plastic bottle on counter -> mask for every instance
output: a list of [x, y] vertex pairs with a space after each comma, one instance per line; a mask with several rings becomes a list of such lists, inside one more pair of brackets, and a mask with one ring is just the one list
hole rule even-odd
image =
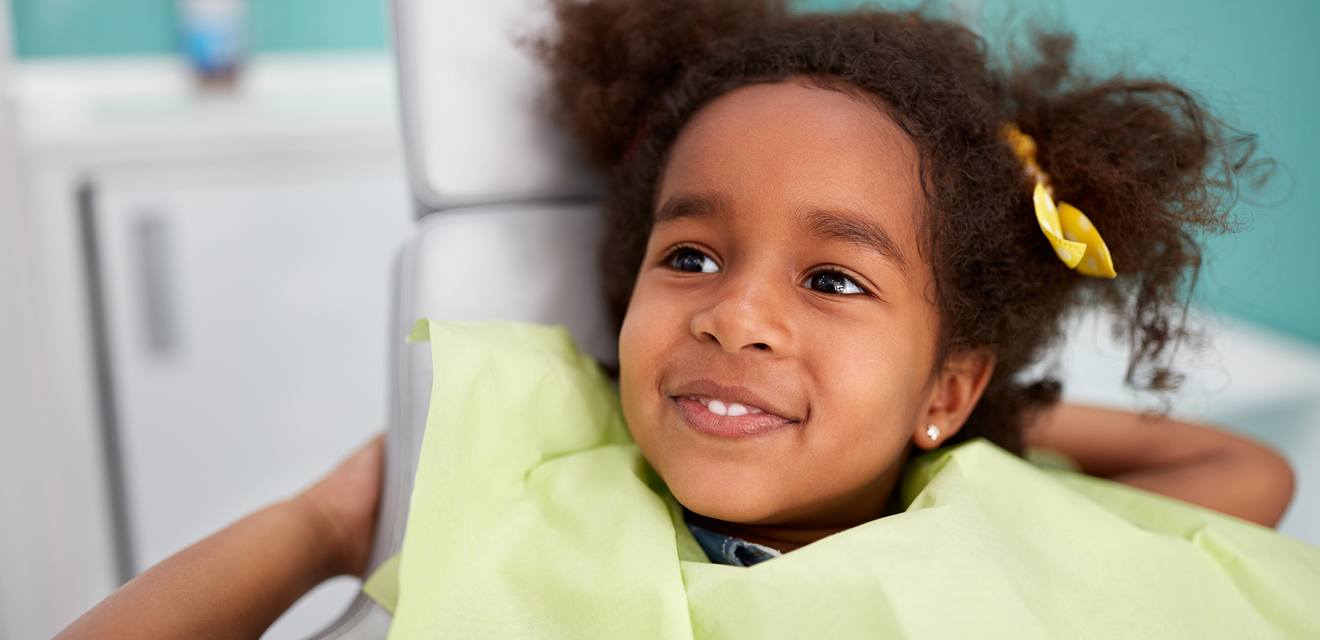
[[245, 23], [246, 19], [246, 8], [243, 0], [178, 0], [183, 52], [204, 85], [230, 86], [236, 82], [246, 51]]

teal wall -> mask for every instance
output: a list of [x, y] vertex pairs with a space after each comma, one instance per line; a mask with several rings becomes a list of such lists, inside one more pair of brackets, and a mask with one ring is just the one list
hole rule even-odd
[[[1248, 223], [1245, 232], [1207, 240], [1207, 264], [1196, 294], [1202, 303], [1320, 343], [1320, 180], [1320, 77], [1313, 64], [1320, 59], [1320, 0], [1272, 0], [1257, 2], [1205, 2], [1201, 0], [1018, 0], [1014, 2], [952, 0], [944, 5], [974, 9], [991, 42], [1004, 41], [1005, 25], [1035, 19], [1050, 25], [1069, 27], [1078, 34], [1082, 59], [1101, 69], [1157, 71], [1203, 95], [1216, 110], [1236, 126], [1259, 133], [1262, 151], [1277, 160], [1281, 168], [1263, 206], [1240, 205], [1237, 213]], [[168, 53], [175, 49], [175, 3], [171, 0], [10, 0], [19, 57]], [[259, 51], [380, 48], [387, 42], [384, 0], [248, 0], [253, 48]], [[801, 4], [817, 9], [864, 4], [864, 0], [807, 0]]]
[[[175, 0], [0, 0], [10, 2], [18, 56], [24, 58], [65, 56], [163, 54], [176, 51], [177, 16]], [[361, 49], [381, 49], [387, 40], [385, 0], [248, 0], [248, 32], [252, 49], [258, 51]]]

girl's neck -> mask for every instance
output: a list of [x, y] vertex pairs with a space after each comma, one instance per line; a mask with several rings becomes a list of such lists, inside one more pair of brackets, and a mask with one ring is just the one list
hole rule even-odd
[[865, 501], [834, 512], [830, 517], [820, 517], [798, 522], [765, 524], [730, 522], [709, 517], [684, 509], [683, 513], [687, 522], [712, 531], [769, 547], [784, 553], [789, 552], [828, 536], [876, 519], [902, 511], [898, 492], [894, 491], [899, 473], [886, 473], [879, 478]]

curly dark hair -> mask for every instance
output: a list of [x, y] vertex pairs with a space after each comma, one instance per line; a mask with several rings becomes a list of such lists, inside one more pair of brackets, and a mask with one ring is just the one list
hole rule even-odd
[[[842, 13], [800, 13], [781, 0], [550, 0], [559, 28], [531, 42], [552, 75], [550, 95], [557, 119], [576, 137], [590, 163], [608, 174], [602, 259], [606, 299], [616, 327], [622, 322], [651, 227], [656, 185], [680, 128], [702, 107], [735, 87], [801, 77], [820, 87], [869, 96], [916, 142], [927, 209], [920, 225], [922, 252], [933, 269], [940, 326], [937, 363], [964, 349], [987, 348], [998, 362], [981, 400], [953, 442], [983, 436], [1010, 451], [1022, 453], [1022, 430], [1032, 412], [1057, 402], [1061, 385], [1053, 378], [1023, 379], [1023, 372], [1059, 340], [1069, 312], [1088, 303], [1109, 306], [1118, 322], [1114, 330], [1132, 345], [1126, 384], [1139, 389], [1170, 392], [1179, 383], [1168, 362], [1176, 344], [1192, 335], [1184, 311], [1202, 259], [1195, 233], [1228, 231], [1240, 179], [1257, 165], [1254, 140], [1214, 119], [1190, 92], [1157, 78], [1089, 77], [1072, 64], [1073, 40], [1070, 35], [1036, 31], [1027, 58], [1001, 69], [989, 64], [986, 42], [964, 26], [921, 13], [862, 8]], [[1039, 165], [1049, 174], [1057, 198], [1083, 209], [1104, 235], [1119, 274], [1116, 280], [1088, 278], [1062, 266], [1041, 234], [1032, 211], [1031, 183], [1000, 132], [1009, 121], [1037, 140]]]

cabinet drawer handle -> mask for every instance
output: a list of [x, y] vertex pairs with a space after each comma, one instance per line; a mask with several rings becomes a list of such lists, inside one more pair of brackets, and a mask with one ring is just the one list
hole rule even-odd
[[178, 345], [177, 307], [174, 299], [172, 257], [170, 250], [170, 228], [165, 215], [155, 211], [144, 211], [137, 216], [132, 226], [132, 236], [137, 255], [136, 274], [139, 282], [140, 308], [142, 315], [141, 335], [147, 351], [151, 354], [160, 357], [168, 357]]

